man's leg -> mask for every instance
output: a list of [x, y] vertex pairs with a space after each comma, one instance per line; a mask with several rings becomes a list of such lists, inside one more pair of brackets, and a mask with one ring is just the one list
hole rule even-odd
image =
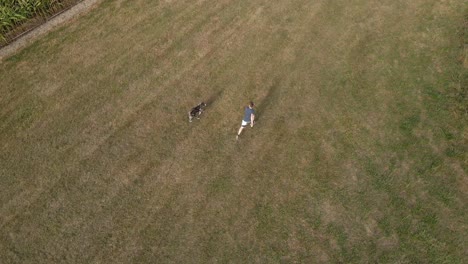
[[236, 137], [236, 139], [239, 139], [239, 137], [241, 133], [244, 128], [242, 125], [239, 129], [238, 133]]

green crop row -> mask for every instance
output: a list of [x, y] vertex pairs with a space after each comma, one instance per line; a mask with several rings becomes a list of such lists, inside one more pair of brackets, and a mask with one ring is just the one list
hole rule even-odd
[[61, 7], [63, 1], [57, 0], [0, 0], [0, 42], [6, 42], [6, 34], [7, 34], [17, 27], [22, 24], [28, 19], [39, 16], [46, 17], [52, 14]]

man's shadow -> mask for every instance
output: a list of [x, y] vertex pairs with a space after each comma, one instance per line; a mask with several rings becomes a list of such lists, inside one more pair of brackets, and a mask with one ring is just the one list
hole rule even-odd
[[264, 98], [259, 102], [255, 116], [256, 121], [260, 120], [263, 114], [270, 106], [272, 106], [275, 101], [279, 96], [280, 81], [279, 78], [275, 78], [272, 82], [268, 89], [268, 90]]

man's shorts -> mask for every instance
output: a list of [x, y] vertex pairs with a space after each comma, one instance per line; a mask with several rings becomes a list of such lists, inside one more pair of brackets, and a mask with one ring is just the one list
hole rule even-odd
[[242, 120], [242, 127], [246, 127], [249, 123], [250, 125], [250, 121], [246, 121]]

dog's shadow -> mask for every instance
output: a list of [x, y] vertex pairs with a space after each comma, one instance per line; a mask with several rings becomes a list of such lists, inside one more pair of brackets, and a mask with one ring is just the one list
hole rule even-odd
[[[223, 92], [222, 90], [218, 91], [217, 91], [211, 95], [211, 96], [204, 100], [198, 102], [202, 102], [206, 104], [205, 108], [204, 106], [204, 111], [216, 102], [221, 96]], [[188, 111], [189, 115], [190, 115], [190, 110], [189, 113]]]
[[208, 107], [211, 105], [220, 98], [223, 92], [222, 90], [216, 92], [206, 99], [205, 103], [207, 104], [207, 108]]

